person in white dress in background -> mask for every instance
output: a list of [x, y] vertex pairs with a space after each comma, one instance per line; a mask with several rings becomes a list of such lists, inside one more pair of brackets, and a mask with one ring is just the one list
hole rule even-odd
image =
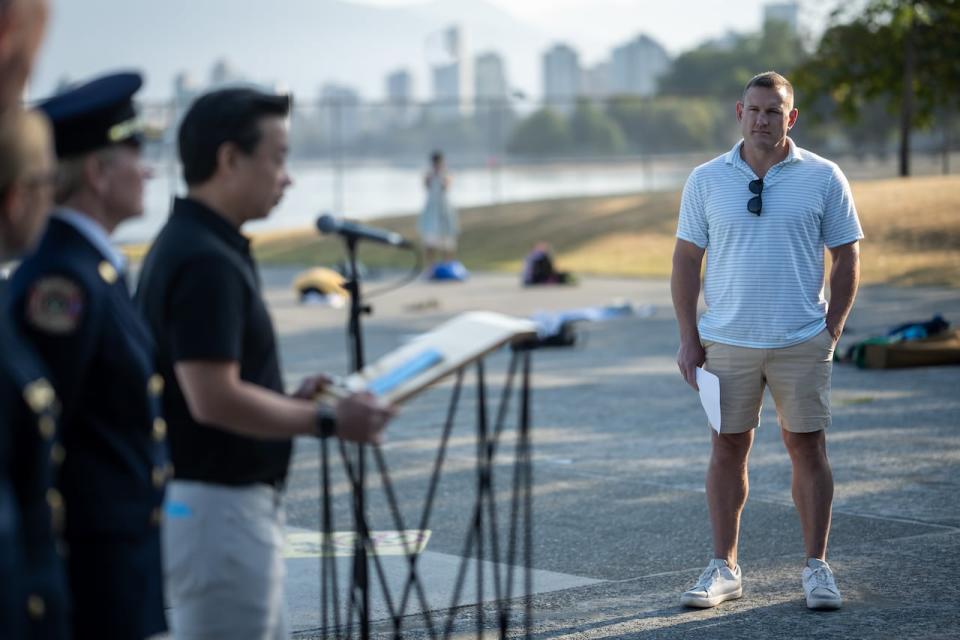
[[447, 173], [442, 152], [436, 151], [431, 154], [431, 169], [425, 176], [425, 187], [427, 191], [427, 199], [418, 221], [418, 229], [423, 247], [426, 265], [432, 265], [438, 257], [447, 262], [453, 260], [457, 245], [457, 239], [459, 232], [459, 223], [456, 209], [449, 204], [448, 194], [450, 179]]

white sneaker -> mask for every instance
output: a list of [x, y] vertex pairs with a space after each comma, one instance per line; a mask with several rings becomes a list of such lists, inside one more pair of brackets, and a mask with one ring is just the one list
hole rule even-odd
[[808, 608], [813, 609], [839, 609], [842, 604], [842, 598], [836, 585], [832, 571], [827, 563], [818, 559], [810, 558], [807, 562], [807, 566], [803, 569], [802, 581]]
[[701, 575], [695, 586], [684, 593], [681, 598], [681, 604], [688, 607], [707, 608], [714, 607], [727, 600], [737, 599], [742, 596], [741, 573], [739, 565], [731, 571], [724, 559], [713, 559]]

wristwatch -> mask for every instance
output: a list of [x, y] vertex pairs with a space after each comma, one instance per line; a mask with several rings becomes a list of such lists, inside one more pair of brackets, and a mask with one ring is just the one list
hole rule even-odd
[[334, 408], [325, 404], [317, 404], [315, 431], [316, 437], [323, 438], [331, 437], [336, 435], [336, 412]]

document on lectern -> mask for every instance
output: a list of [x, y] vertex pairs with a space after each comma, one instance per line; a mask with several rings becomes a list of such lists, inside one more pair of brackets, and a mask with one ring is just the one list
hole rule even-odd
[[462, 314], [417, 337], [346, 379], [341, 389], [331, 389], [331, 395], [339, 396], [351, 392], [369, 391], [388, 404], [401, 403], [446, 376], [505, 345], [535, 338], [537, 326], [532, 321], [492, 312], [475, 311]]

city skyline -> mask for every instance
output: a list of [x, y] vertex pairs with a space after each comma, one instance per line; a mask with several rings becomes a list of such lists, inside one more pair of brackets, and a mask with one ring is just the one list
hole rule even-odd
[[[681, 52], [653, 29], [654, 21], [643, 19], [620, 27], [617, 35], [609, 35], [600, 48], [583, 43], [590, 38], [565, 38], [562, 33], [547, 33], [516, 19], [516, 7], [509, 15], [500, 8], [504, 0], [444, 0], [427, 3], [406, 3], [402, 9], [371, 9], [368, 2], [286, 0], [278, 5], [306, 7], [305, 20], [333, 31], [339, 18], [346, 24], [341, 42], [318, 34], [316, 41], [346, 53], [332, 62], [324, 55], [309, 55], [303, 32], [288, 26], [290, 15], [273, 15], [272, 33], [263, 34], [263, 51], [252, 51], [234, 44], [245, 40], [243, 23], [232, 32], [217, 31], [200, 41], [189, 34], [206, 30], [201, 16], [193, 23], [184, 23], [183, 43], [167, 43], [167, 32], [177, 20], [159, 11], [156, 19], [143, 14], [143, 21], [155, 23], [141, 38], [128, 37], [140, 45], [131, 49], [129, 66], [145, 70], [148, 81], [143, 95], [151, 100], [169, 98], [175, 77], [206, 78], [208, 69], [219, 60], [226, 60], [252, 82], [289, 88], [304, 99], [315, 100], [322, 85], [329, 84], [349, 85], [365, 100], [381, 101], [388, 98], [385, 79], [390, 72], [405, 68], [411, 75], [414, 99], [424, 101], [433, 99], [435, 65], [430, 64], [425, 43], [452, 24], [460, 26], [470, 39], [469, 57], [493, 52], [502, 59], [511, 92], [518, 90], [532, 99], [545, 95], [541, 57], [552, 46], [561, 42], [576, 50], [583, 70], [593, 75], [584, 82], [598, 86], [602, 75], [612, 73], [613, 50], [643, 35], [656, 41], [672, 58]], [[71, 19], [79, 8], [56, 3], [52, 28], [31, 94], [38, 97], [50, 93], [65, 76], [71, 79], [87, 77], [114, 67], [122, 55], [101, 55], [85, 41], [83, 50], [75, 53], [67, 44], [76, 38], [73, 27], [82, 32], [83, 24]], [[377, 46], [367, 47], [364, 42], [374, 39], [362, 24], [351, 27], [347, 23], [361, 14], [366, 18], [406, 21], [409, 27], [399, 26], [400, 34], [387, 34]], [[736, 0], [733, 5], [748, 6], [751, 14], [739, 20], [739, 33], [759, 29], [767, 2]], [[87, 0], [93, 15], [82, 14], [94, 22], [97, 14], [113, 5], [119, 0]], [[687, 49], [705, 40], [729, 37], [720, 21]], [[817, 3], [801, 2], [800, 29], [810, 22], [808, 8]], [[115, 17], [121, 24], [141, 14], [129, 7]], [[651, 3], [599, 0], [601, 5], [636, 6]], [[581, 4], [578, 0], [562, 0], [560, 7]], [[182, 0], [170, 0], [172, 14], [176, 4], [192, 4]], [[215, 0], [201, 6], [212, 11], [219, 2]], [[463, 18], [443, 21], [446, 15]], [[260, 23], [251, 17], [247, 25]], [[280, 40], [285, 46], [270, 46]]]

